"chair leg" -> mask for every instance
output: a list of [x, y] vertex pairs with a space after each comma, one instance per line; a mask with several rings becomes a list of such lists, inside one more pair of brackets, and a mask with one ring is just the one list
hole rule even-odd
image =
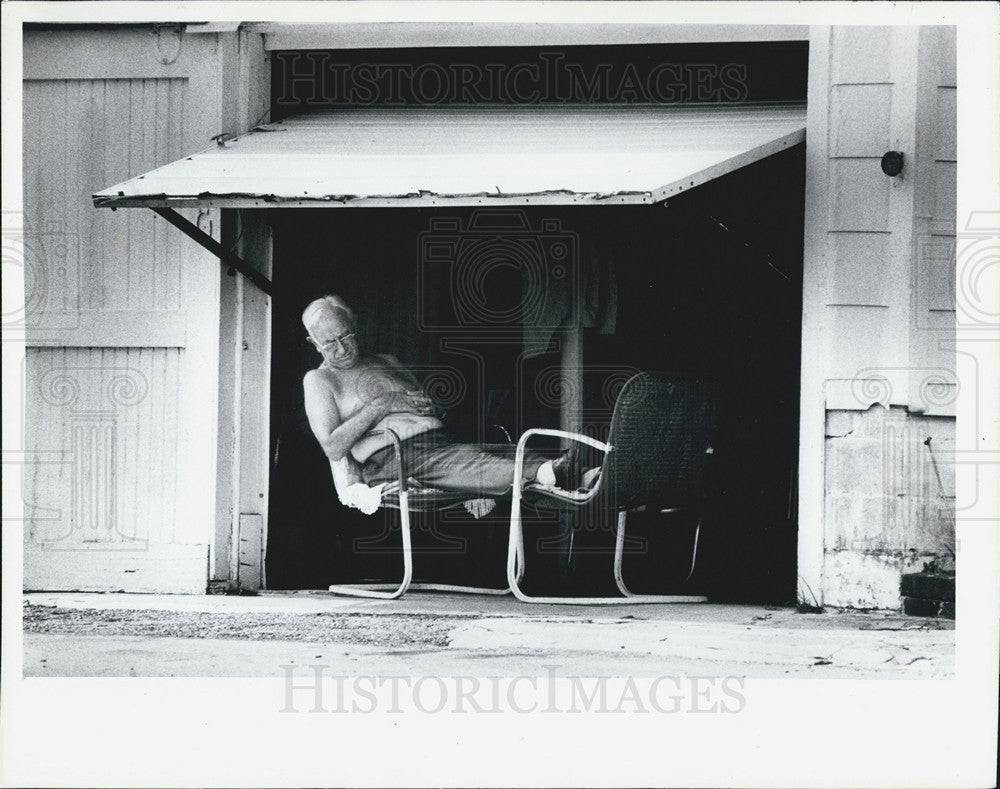
[[400, 495], [401, 528], [403, 536], [404, 577], [400, 585], [384, 584], [333, 585], [329, 587], [329, 591], [334, 594], [380, 599], [397, 599], [407, 591], [434, 591], [501, 596], [511, 594], [510, 588], [493, 588], [431, 583], [412, 583], [412, 558], [411, 533], [409, 525], [410, 517], [408, 505], [404, 503], [404, 495]]
[[525, 561], [525, 553], [523, 533], [522, 531], [519, 535], [517, 549], [518, 566], [517, 571], [517, 579], [519, 583], [522, 580], [524, 575]]
[[408, 493], [404, 490], [399, 494], [402, 547], [404, 570], [402, 581], [396, 586], [383, 584], [333, 585], [329, 586], [329, 592], [340, 595], [379, 599], [396, 599], [402, 596], [411, 585], [413, 569]]
[[496, 588], [478, 587], [444, 584], [418, 582], [410, 584], [409, 589], [415, 591], [435, 591], [467, 594], [503, 596], [511, 594], [511, 588]]
[[434, 591], [465, 594], [486, 595], [503, 596], [512, 594], [509, 586], [504, 588], [493, 588], [423, 582], [415, 582], [410, 585], [410, 590], [419, 591]]
[[509, 586], [504, 588], [497, 588], [481, 587], [447, 584], [428, 582], [413, 582], [409, 587], [410, 590], [417, 591], [435, 591], [453, 593], [483, 595], [505, 596], [511, 594], [511, 590]]
[[[616, 549], [614, 563], [614, 575], [617, 586], [620, 592], [631, 600], [651, 603], [658, 602], [666, 603], [697, 602], [706, 602], [708, 597], [691, 595], [637, 595], [628, 589], [623, 578], [623, 560], [625, 531], [627, 518], [627, 512], [623, 511], [619, 513], [616, 540]], [[695, 564], [700, 524], [700, 519], [695, 532], [691, 564], [690, 569], [685, 581], [689, 580], [693, 573]]]
[[522, 602], [561, 605], [616, 605], [670, 603], [706, 602], [707, 598], [703, 596], [664, 595], [636, 595], [628, 591], [621, 579], [621, 566], [624, 543], [625, 513], [620, 514], [616, 538], [615, 571], [616, 581], [625, 596], [609, 598], [605, 597], [556, 597], [527, 595], [521, 589], [519, 583], [523, 576], [524, 566], [523, 536], [521, 518], [521, 498], [519, 485], [514, 484], [513, 493], [507, 567], [508, 582], [515, 597]]
[[416, 591], [436, 591], [454, 593], [484, 595], [504, 596], [512, 593], [510, 587], [500, 588], [479, 587], [471, 586], [447, 584], [427, 582], [415, 582], [410, 585], [410, 589]]
[[691, 578], [695, 570], [697, 553], [701, 522], [699, 518], [694, 535], [690, 569], [685, 579], [685, 583]]

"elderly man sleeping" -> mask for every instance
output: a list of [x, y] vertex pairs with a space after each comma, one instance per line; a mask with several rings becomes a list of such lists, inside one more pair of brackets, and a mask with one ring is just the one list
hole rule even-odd
[[[346, 502], [370, 512], [377, 508], [379, 486], [398, 478], [391, 436], [373, 431], [391, 429], [399, 436], [404, 478], [415, 480], [421, 486], [470, 495], [470, 499], [504, 495], [512, 489], [514, 470], [514, 446], [505, 444], [474, 444], [457, 442], [448, 434], [433, 405], [411, 373], [389, 354], [362, 354], [353, 312], [343, 300], [330, 294], [310, 303], [301, 317], [309, 339], [322, 357], [319, 366], [306, 374], [303, 382], [305, 407], [311, 429], [332, 464], [339, 494], [361, 483], [376, 491], [373, 497], [360, 496]], [[571, 490], [591, 485], [599, 469], [582, 470], [575, 446], [552, 461], [529, 450], [523, 464], [524, 481]]]

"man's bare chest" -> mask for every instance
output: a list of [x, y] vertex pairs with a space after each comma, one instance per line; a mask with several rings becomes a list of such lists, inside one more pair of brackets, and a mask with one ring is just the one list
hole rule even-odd
[[385, 365], [373, 364], [358, 368], [327, 373], [327, 377], [333, 389], [341, 419], [349, 418], [366, 405], [393, 392], [406, 391], [413, 388], [413, 384], [404, 373]]

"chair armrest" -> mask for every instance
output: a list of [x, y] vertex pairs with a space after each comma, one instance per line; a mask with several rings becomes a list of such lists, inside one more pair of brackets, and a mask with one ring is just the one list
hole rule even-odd
[[[613, 450], [613, 446], [609, 444], [582, 434], [554, 429], [532, 428], [525, 431], [521, 436], [517, 444], [515, 452], [514, 483], [519, 493], [524, 488], [523, 472], [524, 456], [527, 443], [532, 436], [540, 435], [545, 436], [563, 438], [585, 444], [600, 450], [606, 455]], [[601, 486], [599, 482], [595, 487], [579, 498], [572, 492], [566, 491], [567, 496], [560, 498], [582, 504], [594, 497]]]
[[518, 443], [518, 452], [522, 451], [527, 439], [534, 435], [540, 435], [570, 439], [593, 447], [604, 452], [606, 454], [612, 450], [614, 446], [590, 437], [583, 434], [555, 429], [532, 428], [525, 431], [521, 436]]
[[381, 435], [388, 435], [393, 446], [396, 460], [399, 488], [400, 494], [408, 492], [405, 478], [403, 474], [401, 451], [401, 441], [397, 433], [390, 428], [380, 428], [369, 431], [364, 437], [371, 437]]

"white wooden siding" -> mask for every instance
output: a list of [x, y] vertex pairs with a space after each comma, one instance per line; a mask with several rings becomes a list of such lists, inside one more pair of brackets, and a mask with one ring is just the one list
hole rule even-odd
[[954, 414], [958, 392], [955, 348], [956, 324], [956, 215], [957, 205], [956, 36], [954, 28], [932, 27], [921, 31], [920, 93], [918, 97], [922, 122], [918, 123], [917, 154], [918, 177], [915, 216], [913, 317], [910, 336], [911, 382], [911, 406], [933, 414]]
[[[28, 346], [24, 378], [26, 399], [24, 496], [28, 506], [25, 533], [25, 588], [200, 592], [206, 588], [209, 544], [213, 538], [218, 338], [218, 262], [148, 211], [95, 211], [90, 198], [93, 191], [200, 149], [221, 128], [221, 83], [216, 36], [185, 37], [178, 53], [160, 50], [150, 29], [28, 31], [24, 40], [24, 238], [35, 250], [33, 275], [41, 286], [25, 320]], [[218, 217], [206, 211], [188, 216], [217, 235]]]
[[[94, 211], [90, 197], [90, 187], [181, 155], [183, 100], [188, 80], [174, 79], [27, 80], [24, 84], [25, 212], [32, 238], [38, 235], [38, 263], [44, 270], [44, 292], [28, 317], [29, 339], [39, 343], [87, 345], [183, 345], [184, 318], [181, 301], [181, 239], [152, 214]], [[126, 140], [124, 147], [108, 144], [113, 140]], [[165, 108], [160, 119], [156, 108]]]
[[177, 489], [177, 397], [180, 387], [181, 350], [172, 348], [31, 348], [27, 349], [26, 412], [27, 432], [38, 439], [37, 451], [65, 453], [64, 463], [31, 466], [31, 489], [45, 494], [44, 506], [51, 511], [47, 517], [31, 520], [32, 539], [54, 550], [101, 545], [107, 547], [147, 546], [151, 542], [175, 542]]
[[[830, 409], [865, 409], [874, 403], [905, 406], [916, 412], [954, 415], [954, 362], [946, 342], [954, 324], [954, 261], [955, 161], [954, 28], [872, 28], [838, 27], [830, 30], [825, 41], [818, 41], [826, 53], [829, 83], [825, 91], [810, 90], [810, 112], [818, 119], [816, 101], [824, 103], [825, 122], [817, 121], [807, 143], [817, 151], [816, 167], [809, 172], [820, 196], [808, 225], [812, 255], [822, 262], [823, 276], [804, 308], [825, 326], [818, 357], [827, 361], [815, 375], [823, 380], [825, 406]], [[904, 171], [899, 177], [888, 177], [880, 170], [880, 157], [890, 149], [904, 152]]]
[[[175, 79], [70, 80], [25, 80], [25, 211], [37, 226], [61, 225], [75, 230], [77, 255], [65, 260], [65, 275], [52, 277], [47, 308], [64, 310], [121, 308], [144, 310], [180, 309], [180, 239], [152, 214], [95, 212], [87, 188], [92, 184], [107, 184], [131, 173], [160, 165], [183, 155], [181, 124], [187, 80]], [[129, 263], [143, 259], [150, 261], [146, 270]]]
[[[879, 471], [903, 469], [901, 479], [910, 480], [926, 472], [914, 458], [924, 459], [925, 422], [906, 423], [906, 447], [920, 446], [921, 453], [867, 454], [852, 467], [840, 450], [836, 467], [826, 468], [827, 432], [846, 436], [858, 428], [852, 420], [875, 403], [933, 415], [954, 415], [954, 271], [955, 148], [954, 143], [955, 29], [947, 27], [814, 27], [810, 35], [800, 431], [798, 576], [800, 601], [822, 605], [825, 593], [847, 583], [826, 550], [838, 547], [844, 525], [863, 531], [879, 523], [900, 524], [896, 515], [882, 519], [883, 496], [878, 495], [879, 519], [862, 512], [867, 484], [883, 484]], [[892, 551], [947, 542], [949, 533], [938, 516], [905, 521], [909, 526], [933, 523], [931, 536], [910, 531], [884, 535]], [[890, 149], [905, 153], [903, 174], [892, 179], [881, 172], [879, 158]], [[941, 478], [946, 492], [908, 489], [905, 494], [923, 496], [925, 506], [948, 507], [949, 480]], [[852, 472], [840, 490], [845, 496], [831, 498], [825, 482], [836, 482], [846, 469]], [[832, 518], [845, 503], [863, 513], [854, 520]], [[938, 443], [948, 446], [948, 430], [937, 421]], [[841, 419], [831, 428], [827, 416]], [[873, 441], [881, 451], [883, 437]]]
[[[825, 299], [826, 319], [830, 324], [826, 399], [828, 408], [865, 408], [870, 404], [855, 396], [857, 387], [840, 383], [869, 375], [863, 371], [882, 366], [881, 374], [902, 380], [905, 358], [898, 357], [899, 339], [894, 333], [901, 292], [908, 284], [899, 281], [893, 234], [896, 204], [908, 196], [898, 183], [881, 172], [880, 159], [885, 152], [900, 146], [893, 141], [894, 116], [910, 109], [901, 105], [893, 68], [901, 70], [904, 64], [893, 64], [894, 48], [899, 46], [895, 32], [887, 29], [833, 28], [830, 53], [832, 77], [830, 92], [828, 159], [830, 197], [828, 218], [825, 224], [827, 252], [831, 264]], [[905, 396], [895, 385], [895, 397]]]
[[[220, 394], [218, 406], [218, 471], [216, 489], [216, 533], [211, 556], [211, 578], [230, 588], [255, 589], [265, 585], [264, 553], [266, 549], [270, 459], [269, 421], [270, 387], [261, 383], [270, 381], [271, 300], [241, 277], [226, 277], [221, 281], [220, 348]], [[261, 121], [270, 105], [270, 64], [263, 50], [263, 36], [242, 29], [238, 36], [228, 40], [224, 60], [227, 85], [239, 86], [227, 106], [226, 129], [235, 133], [246, 131]], [[272, 266], [271, 232], [262, 211], [231, 211], [223, 213], [223, 222], [232, 222], [237, 241], [236, 253], [270, 279]], [[261, 546], [258, 552], [245, 550], [251, 543]]]

